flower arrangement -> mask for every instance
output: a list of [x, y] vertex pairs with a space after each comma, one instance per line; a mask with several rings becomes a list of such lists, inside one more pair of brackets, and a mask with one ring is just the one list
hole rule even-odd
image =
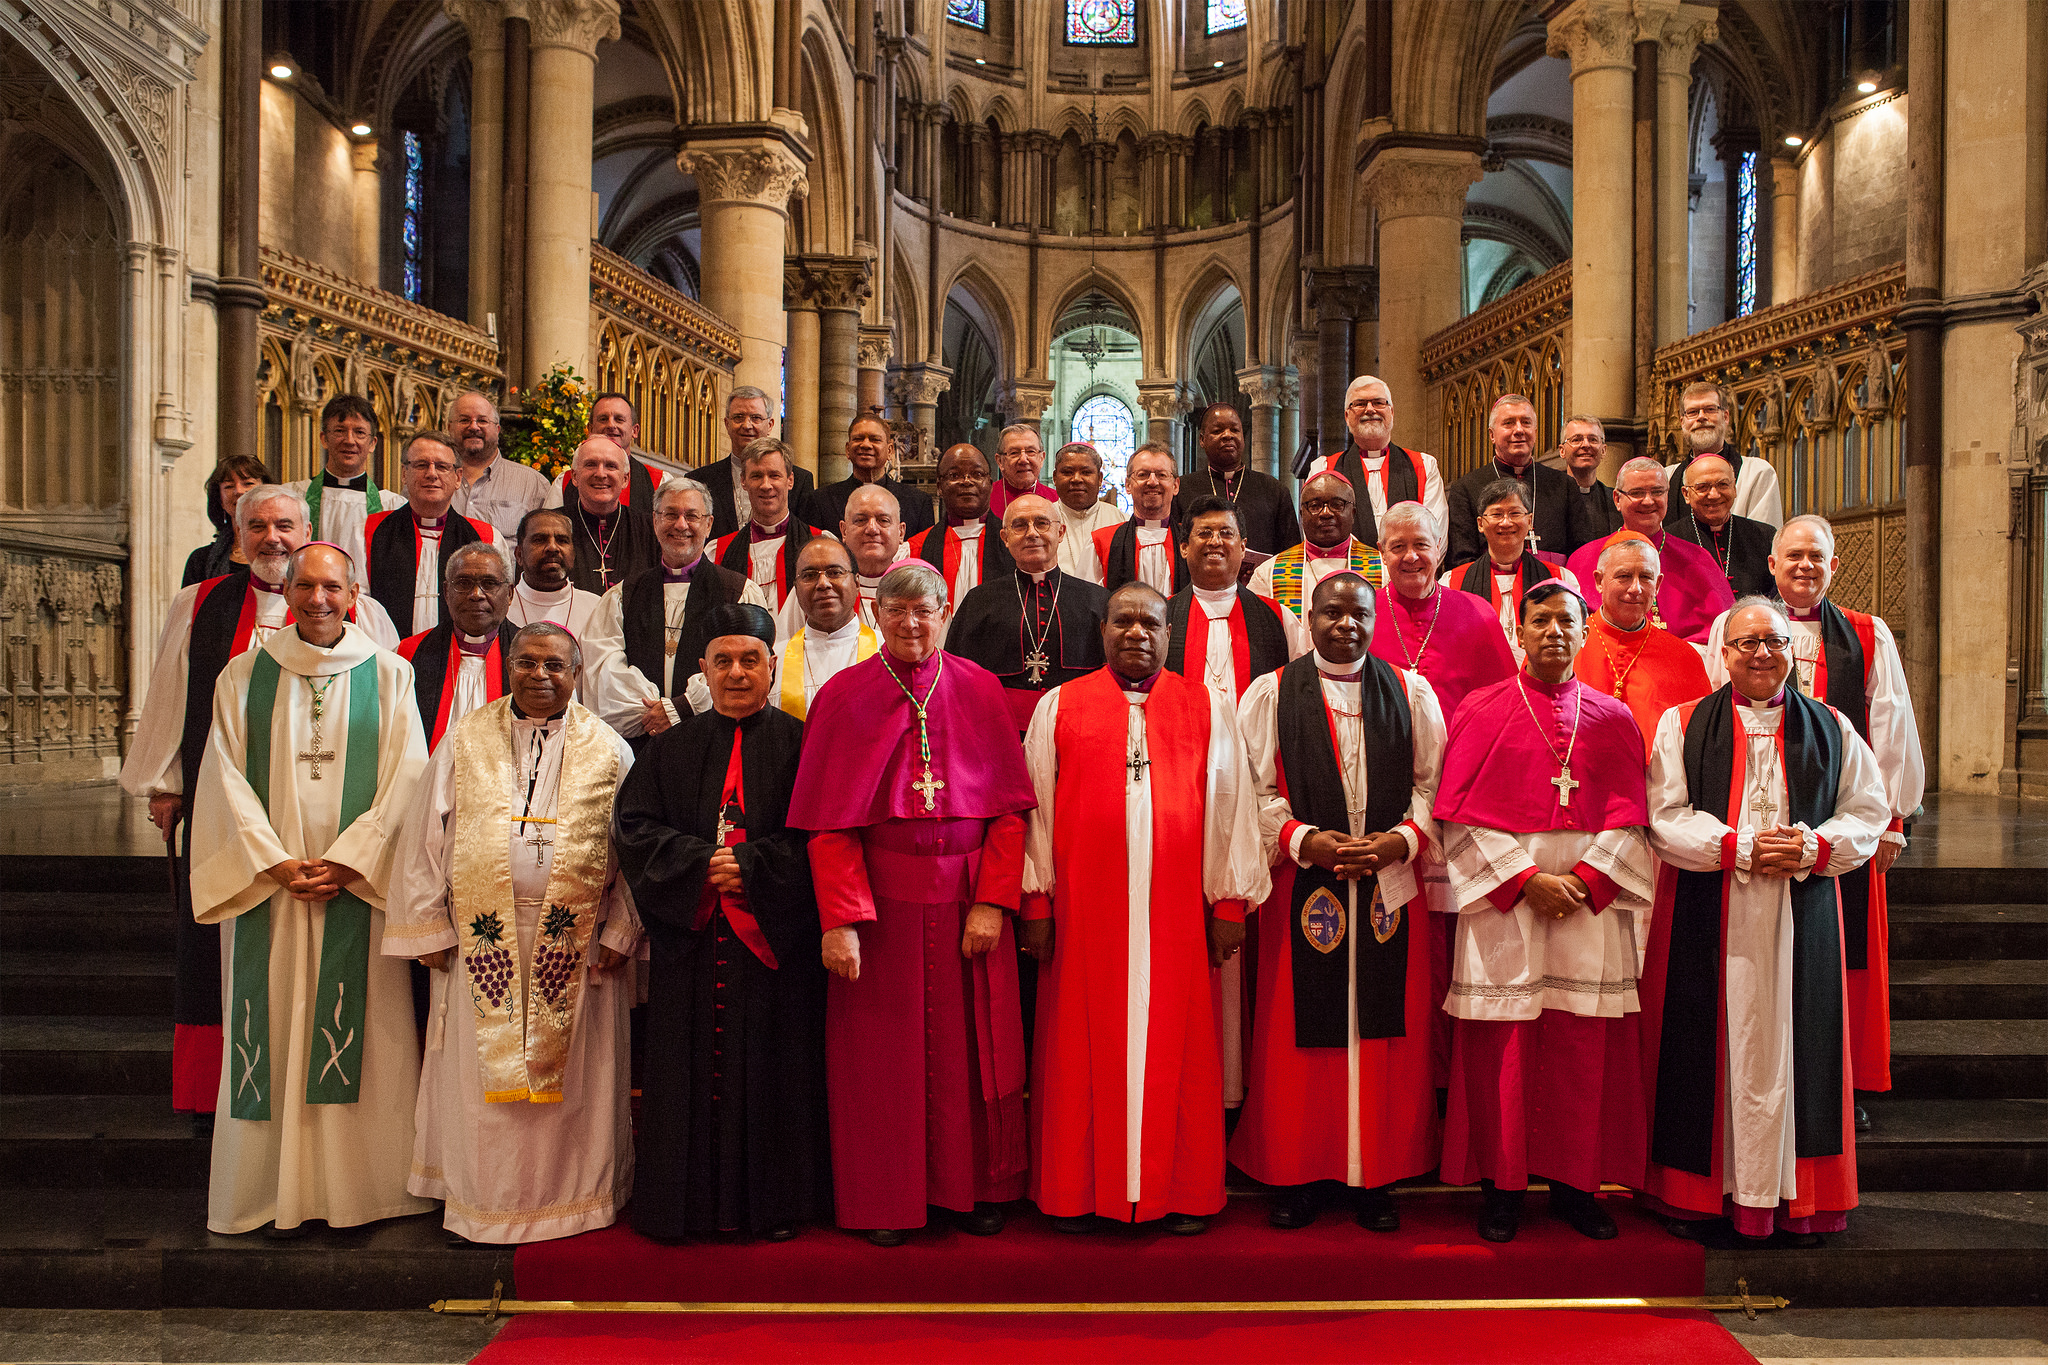
[[568, 469], [576, 447], [583, 441], [592, 405], [592, 386], [568, 364], [554, 366], [544, 378], [523, 394], [514, 393], [521, 399], [522, 415], [515, 420], [508, 413], [502, 436], [502, 453], [534, 468], [554, 480]]

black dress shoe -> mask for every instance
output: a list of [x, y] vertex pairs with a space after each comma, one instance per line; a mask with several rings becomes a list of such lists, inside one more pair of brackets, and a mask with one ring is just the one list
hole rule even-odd
[[307, 1223], [302, 1223], [289, 1228], [280, 1227], [273, 1222], [262, 1229], [265, 1239], [276, 1241], [294, 1241], [304, 1238], [311, 1230]]
[[1478, 1224], [1478, 1233], [1482, 1239], [1496, 1243], [1512, 1242], [1518, 1231], [1519, 1219], [1525, 1190], [1503, 1191], [1496, 1188], [1489, 1182], [1483, 1182], [1484, 1204]]
[[1854, 1130], [1858, 1133], [1868, 1133], [1873, 1127], [1872, 1120], [1867, 1110], [1860, 1103], [1853, 1106]]
[[977, 1202], [971, 1211], [956, 1211], [952, 1213], [952, 1221], [961, 1231], [978, 1236], [993, 1236], [1003, 1229], [1005, 1222], [1004, 1212], [1000, 1206], [986, 1202]]
[[1385, 1233], [1399, 1231], [1400, 1218], [1389, 1186], [1358, 1190], [1355, 1197], [1355, 1219], [1359, 1226], [1370, 1231]]
[[1081, 1235], [1091, 1234], [1096, 1231], [1099, 1225], [1094, 1214], [1083, 1214], [1075, 1216], [1053, 1216], [1050, 1221], [1055, 1230], [1066, 1234]]
[[1294, 1229], [1309, 1226], [1316, 1221], [1322, 1206], [1321, 1193], [1313, 1184], [1291, 1188], [1276, 1194], [1269, 1208], [1269, 1221], [1275, 1228]]
[[1552, 1181], [1549, 1202], [1550, 1214], [1566, 1222], [1582, 1235], [1592, 1240], [1610, 1240], [1618, 1237], [1618, 1229], [1610, 1215], [1600, 1207], [1596, 1199], [1591, 1193]]
[[893, 1248], [904, 1244], [908, 1239], [909, 1234], [907, 1230], [899, 1229], [876, 1229], [865, 1232], [866, 1239], [873, 1245], [886, 1248]]
[[1728, 1221], [1724, 1218], [1683, 1219], [1678, 1218], [1664, 1218], [1664, 1225], [1667, 1231], [1675, 1237], [1692, 1242], [1704, 1244], [1710, 1243], [1717, 1235], [1728, 1230]]
[[798, 1229], [794, 1223], [784, 1223], [770, 1227], [763, 1235], [765, 1240], [772, 1242], [784, 1242], [794, 1239], [798, 1234]]
[[1209, 1225], [1209, 1218], [1179, 1213], [1169, 1213], [1161, 1219], [1161, 1230], [1174, 1235], [1185, 1236], [1197, 1235], [1206, 1231]]
[[1787, 1232], [1782, 1234], [1785, 1246], [1797, 1249], [1814, 1249], [1824, 1246], [1823, 1234], [1810, 1232], [1802, 1233]]

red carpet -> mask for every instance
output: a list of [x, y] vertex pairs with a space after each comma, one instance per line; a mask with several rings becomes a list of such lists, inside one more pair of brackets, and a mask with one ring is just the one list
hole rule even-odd
[[636, 1365], [640, 1362], [875, 1362], [880, 1365], [938, 1362], [1099, 1362], [1125, 1365], [1276, 1361], [1299, 1365], [1327, 1362], [1454, 1362], [1458, 1365], [1754, 1365], [1752, 1356], [1705, 1311], [1667, 1310], [1521, 1310], [1325, 1313], [851, 1316], [535, 1314], [514, 1318], [476, 1359], [478, 1365]]
[[1404, 1197], [1401, 1233], [1372, 1235], [1335, 1210], [1309, 1228], [1282, 1232], [1269, 1226], [1263, 1197], [1235, 1197], [1206, 1234], [1189, 1238], [1118, 1228], [1083, 1237], [1056, 1233], [1036, 1211], [1014, 1213], [1004, 1233], [981, 1239], [948, 1228], [917, 1232], [905, 1246], [884, 1250], [837, 1228], [810, 1228], [788, 1243], [708, 1243], [664, 1248], [620, 1227], [517, 1249], [514, 1297], [531, 1300], [746, 1302], [1246, 1302], [1415, 1298], [1664, 1297], [1704, 1293], [1703, 1249], [1671, 1236], [1624, 1197], [1603, 1200], [1622, 1230], [1615, 1241], [1591, 1242], [1544, 1213], [1544, 1196], [1530, 1196], [1518, 1239], [1502, 1246], [1476, 1238], [1476, 1198], [1442, 1194]]

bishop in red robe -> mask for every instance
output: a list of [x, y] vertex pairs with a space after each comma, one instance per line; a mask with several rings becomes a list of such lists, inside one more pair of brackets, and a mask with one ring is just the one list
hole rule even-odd
[[889, 1247], [926, 1222], [928, 1205], [948, 1210], [965, 1231], [986, 1235], [1001, 1230], [1000, 1204], [1023, 1195], [1026, 1160], [1023, 1041], [1010, 917], [1018, 906], [1031, 787], [998, 681], [982, 667], [938, 649], [946, 622], [945, 585], [931, 565], [907, 562], [885, 574], [876, 594], [882, 650], [832, 677], [812, 700], [787, 825], [814, 833], [807, 848], [823, 931], [823, 963], [833, 974], [825, 1002], [828, 1103], [837, 1222]]
[[1025, 751], [1036, 793], [1025, 868], [1024, 947], [1042, 962], [1032, 1074], [1032, 1199], [1065, 1231], [1088, 1232], [1098, 1217], [1126, 1223], [1161, 1219], [1168, 1233], [1197, 1234], [1224, 1205], [1221, 1070], [1209, 968], [1239, 950], [1247, 905], [1264, 899], [1270, 885], [1258, 848], [1255, 804], [1232, 712], [1200, 684], [1165, 670], [1166, 600], [1147, 584], [1131, 583], [1112, 595], [1101, 638], [1110, 665], [1050, 692], [1033, 716]]
[[1574, 676], [1581, 682], [1624, 703], [1634, 716], [1648, 746], [1666, 709], [1705, 696], [1711, 688], [1697, 649], [1648, 620], [1649, 609], [1659, 593], [1660, 556], [1646, 538], [1626, 530], [1614, 534], [1599, 555], [1593, 572], [1600, 605], [1588, 623], [1586, 641], [1574, 663]]

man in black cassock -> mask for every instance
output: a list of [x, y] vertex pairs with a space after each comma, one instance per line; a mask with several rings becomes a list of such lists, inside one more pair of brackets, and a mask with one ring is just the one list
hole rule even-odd
[[630, 1222], [643, 1235], [664, 1240], [724, 1231], [787, 1241], [802, 1223], [832, 1214], [824, 1064], [825, 973], [804, 833], [784, 824], [798, 765], [803, 723], [770, 705], [775, 621], [758, 605], [736, 602], [711, 609], [702, 666], [713, 709], [685, 717], [652, 741], [619, 795], [615, 833], [618, 856], [649, 936], [652, 952], [638, 1162]]
[[1537, 425], [1535, 404], [1524, 395], [1509, 393], [1496, 399], [1490, 412], [1488, 429], [1494, 457], [1453, 482], [1448, 494], [1449, 548], [1444, 563], [1450, 567], [1469, 563], [1487, 553], [1487, 545], [1477, 529], [1481, 495], [1495, 480], [1513, 479], [1524, 486], [1526, 502], [1533, 514], [1534, 551], [1568, 556], [1578, 546], [1598, 537], [1575, 479], [1560, 471], [1535, 462]]
[[816, 488], [807, 505], [799, 509], [807, 519], [826, 531], [836, 531], [847, 517], [847, 502], [858, 488], [878, 485], [897, 498], [904, 539], [919, 535], [934, 524], [932, 497], [927, 493], [888, 476], [885, 472], [894, 451], [894, 436], [886, 418], [871, 410], [855, 418], [848, 429], [844, 454], [853, 472], [845, 479]]
[[1778, 589], [1769, 565], [1774, 531], [1770, 524], [1734, 513], [1738, 482], [1735, 467], [1720, 454], [1696, 455], [1682, 470], [1684, 510], [1664, 523], [1670, 534], [1706, 549], [1727, 578], [1735, 596], [1772, 596]]
[[1034, 493], [1014, 498], [1005, 510], [1001, 536], [1016, 571], [983, 582], [961, 600], [946, 639], [946, 651], [966, 658], [997, 675], [1004, 688], [1019, 736], [1026, 730], [1039, 699], [1050, 690], [1105, 665], [1100, 636], [1109, 594], [1102, 587], [1062, 572], [1057, 566], [1058, 544], [1067, 529], [1053, 504]]
[[1225, 497], [1236, 505], [1247, 551], [1253, 552], [1255, 564], [1303, 540], [1293, 501], [1286, 487], [1270, 474], [1244, 467], [1246, 448], [1242, 418], [1230, 404], [1216, 403], [1204, 408], [1197, 418], [1198, 441], [1204, 456], [1204, 468], [1183, 475], [1174, 504], [1176, 523], [1185, 526], [1185, 509], [1197, 499], [1209, 496]]
[[623, 500], [631, 485], [630, 457], [610, 437], [592, 436], [576, 448], [562, 507], [572, 524], [576, 552], [569, 567], [573, 587], [600, 596], [635, 574], [656, 564], [660, 552], [652, 518], [652, 489], [637, 507]]

